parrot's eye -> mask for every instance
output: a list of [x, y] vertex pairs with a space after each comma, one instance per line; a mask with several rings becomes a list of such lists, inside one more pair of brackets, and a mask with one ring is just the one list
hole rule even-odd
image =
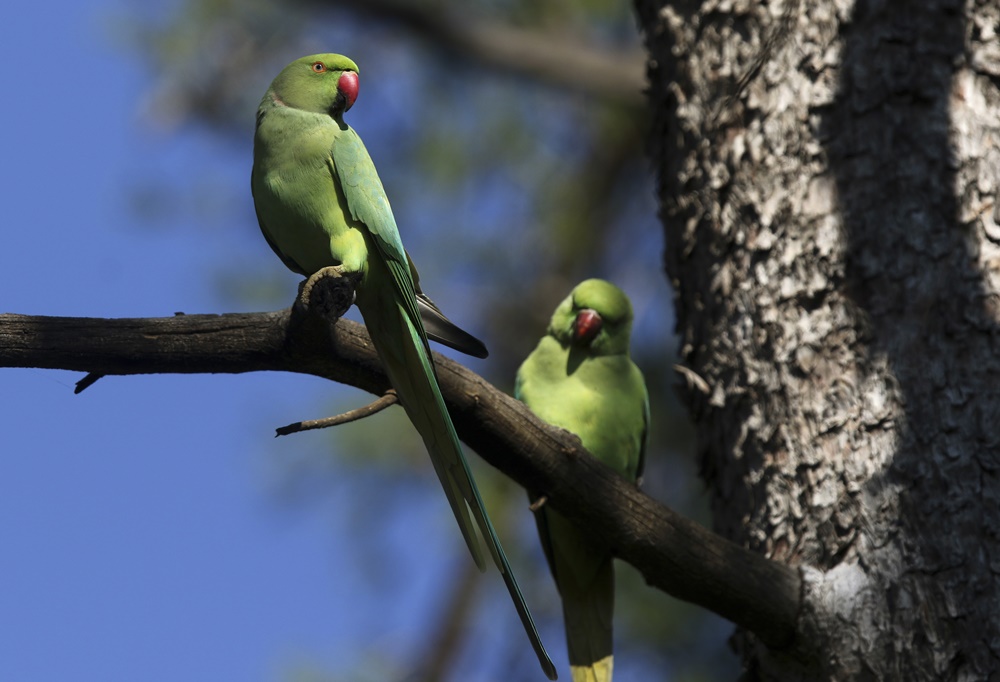
[[326, 65], [321, 62], [316, 62], [312, 64], [312, 70], [317, 73], [322, 73], [326, 71]]

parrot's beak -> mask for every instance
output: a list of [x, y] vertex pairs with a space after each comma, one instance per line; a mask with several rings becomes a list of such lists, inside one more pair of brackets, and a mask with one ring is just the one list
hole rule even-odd
[[359, 89], [358, 74], [352, 71], [344, 71], [338, 81], [338, 94], [344, 98], [344, 106], [343, 111], [345, 112], [351, 108], [357, 99]]
[[574, 343], [582, 345], [588, 345], [594, 340], [601, 330], [603, 323], [601, 316], [594, 310], [590, 309], [584, 309], [578, 313], [573, 323], [572, 338]]

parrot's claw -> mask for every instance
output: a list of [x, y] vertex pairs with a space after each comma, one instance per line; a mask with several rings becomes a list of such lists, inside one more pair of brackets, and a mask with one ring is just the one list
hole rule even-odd
[[343, 273], [340, 266], [332, 266], [321, 269], [309, 277], [300, 287], [297, 304], [304, 309], [315, 309], [326, 318], [333, 320], [342, 317], [355, 301], [355, 285], [358, 278], [356, 273]]

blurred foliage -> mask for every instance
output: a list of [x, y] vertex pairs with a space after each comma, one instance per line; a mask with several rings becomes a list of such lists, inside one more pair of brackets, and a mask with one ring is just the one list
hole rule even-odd
[[[533, 78], [520, 64], [487, 63], [437, 40], [427, 26], [381, 7], [387, 3], [333, 2], [254, 0], [189, 0], [168, 11], [133, 15], [117, 27], [127, 46], [149, 59], [151, 74], [143, 116], [162, 133], [193, 128], [221, 141], [247, 162], [239, 178], [196, 169], [186, 187], [164, 187], [140, 176], [131, 188], [137, 215], [150, 217], [185, 205], [205, 222], [238, 230], [240, 247], [217, 274], [221, 294], [238, 306], [285, 306], [294, 297], [294, 282], [259, 237], [248, 189], [252, 127], [257, 104], [272, 77], [290, 60], [316, 51], [348, 53], [361, 67], [361, 97], [347, 118], [366, 141], [394, 207], [405, 244], [421, 270], [423, 287], [452, 318], [489, 342], [490, 360], [466, 364], [509, 391], [517, 367], [541, 336], [554, 307], [580, 279], [598, 275], [620, 284], [631, 296], [637, 312], [632, 352], [649, 383], [654, 420], [644, 489], [707, 525], [706, 504], [693, 469], [693, 435], [673, 394], [673, 309], [661, 265], [662, 231], [656, 219], [652, 177], [642, 153], [648, 115], [643, 106], [601, 95], [602, 83], [583, 93], [578, 86]], [[427, 456], [401, 410], [393, 408], [367, 420], [338, 428], [279, 467], [279, 496], [295, 503], [330, 494], [358, 500], [353, 551], [369, 566], [392, 566], [391, 547], [372, 541], [403, 516], [415, 495], [440, 496]], [[730, 626], [712, 616], [648, 588], [632, 568], [620, 565], [617, 614], [618, 666], [620, 679], [709, 680], [735, 677], [736, 660], [724, 647]], [[606, 57], [624, 70], [641, 68], [640, 44], [629, 4], [610, 0], [496, 0], [415, 2], [386, 4], [432, 11], [444, 21], [455, 11], [498, 26], [515, 27], [542, 42], [559, 40]], [[477, 479], [551, 651], [563, 650], [559, 601], [540, 552], [523, 491], [476, 460]], [[474, 584], [490, 587], [461, 618], [450, 679], [460, 679], [469, 656], [489, 646], [496, 679], [536, 678], [534, 659], [514, 618], [499, 634], [488, 614], [510, 608], [498, 577], [492, 572]], [[402, 648], [397, 658], [373, 652], [363, 670], [328, 670], [307, 660], [288, 667], [286, 680], [409, 679], [426, 661]], [[349, 390], [302, 420], [350, 409], [368, 398]], [[448, 613], [427, 612], [427, 646], [451, 626]], [[391, 601], [393, 582], [374, 570], [370, 577]], [[442, 532], [455, 531], [446, 506], [440, 504]], [[459, 534], [453, 532], [456, 560], [464, 559]], [[228, 205], [233, 216], [227, 224], [218, 214]]]

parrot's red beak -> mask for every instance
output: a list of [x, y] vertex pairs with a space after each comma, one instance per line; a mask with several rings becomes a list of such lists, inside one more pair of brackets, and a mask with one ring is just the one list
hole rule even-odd
[[338, 81], [338, 91], [345, 97], [345, 104], [344, 111], [350, 110], [357, 98], [359, 90], [359, 83], [357, 73], [350, 71], [344, 71]]
[[584, 309], [578, 313], [573, 323], [572, 338], [574, 343], [585, 345], [589, 345], [600, 332], [603, 324], [601, 316], [595, 311], [591, 309]]

